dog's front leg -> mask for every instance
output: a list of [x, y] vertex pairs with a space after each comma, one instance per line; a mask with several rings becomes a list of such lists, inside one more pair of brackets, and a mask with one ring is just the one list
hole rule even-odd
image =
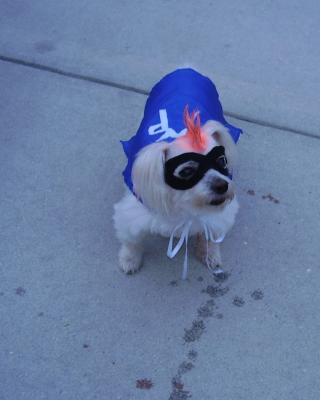
[[147, 210], [143, 206], [132, 194], [129, 194], [114, 206], [114, 214], [113, 218], [117, 236], [121, 244], [121, 247], [119, 253], [119, 266], [121, 270], [127, 274], [132, 274], [140, 269], [142, 265], [144, 248], [143, 243], [149, 228], [149, 218]]
[[139, 270], [142, 265], [143, 257], [143, 248], [142, 243], [137, 241], [135, 242], [130, 242], [124, 241], [126, 242], [122, 242], [121, 247], [119, 253], [119, 265], [121, 270], [127, 274], [132, 274]]
[[203, 234], [197, 234], [196, 241], [196, 255], [199, 260], [205, 265], [212, 269], [214, 269], [222, 266], [222, 263], [220, 249], [220, 243], [215, 243], [210, 241], [208, 242]]

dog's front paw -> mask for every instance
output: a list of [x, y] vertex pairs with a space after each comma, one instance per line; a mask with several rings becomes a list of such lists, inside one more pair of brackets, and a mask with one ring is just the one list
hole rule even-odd
[[204, 265], [213, 270], [219, 270], [222, 266], [222, 261], [220, 251], [220, 247], [218, 243], [208, 242], [208, 244], [206, 240], [200, 233], [197, 237], [196, 251], [196, 255], [200, 262], [202, 262]]
[[141, 249], [137, 246], [133, 244], [123, 244], [121, 247], [119, 254], [119, 264], [120, 268], [124, 273], [128, 274], [132, 274], [136, 272], [141, 268], [142, 264], [142, 253]]
[[197, 252], [197, 258], [206, 266], [208, 266], [208, 268], [213, 270], [217, 270], [221, 269], [222, 265], [222, 262], [220, 254], [218, 254], [215, 252], [213, 252], [212, 250], [208, 252], [208, 256], [206, 253], [206, 251], [204, 252]]

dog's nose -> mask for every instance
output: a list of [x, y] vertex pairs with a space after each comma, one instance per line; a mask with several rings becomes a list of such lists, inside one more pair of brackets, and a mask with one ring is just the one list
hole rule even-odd
[[227, 192], [228, 188], [228, 182], [223, 179], [219, 178], [216, 178], [211, 184], [211, 190], [218, 194], [223, 194]]

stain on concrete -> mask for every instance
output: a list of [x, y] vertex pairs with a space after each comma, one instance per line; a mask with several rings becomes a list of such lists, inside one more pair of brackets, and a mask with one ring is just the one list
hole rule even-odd
[[190, 361], [195, 361], [197, 357], [198, 353], [194, 350], [190, 350], [188, 354], [188, 359], [192, 360]]
[[192, 327], [189, 329], [185, 329], [184, 340], [187, 343], [193, 342], [199, 340], [205, 329], [205, 325], [203, 321], [204, 320], [196, 320], [192, 322]]
[[247, 189], [247, 194], [253, 196], [255, 196], [255, 191], [253, 189], [249, 189], [248, 191]]
[[268, 195], [264, 195], [263, 194], [262, 199], [271, 201], [272, 202], [276, 204], [280, 203], [280, 201], [274, 197], [270, 192]]
[[54, 50], [55, 50], [55, 46], [52, 41], [47, 40], [43, 40], [43, 41], [36, 42], [34, 45], [35, 50], [39, 53], [42, 54], [50, 52]]
[[26, 290], [22, 287], [18, 287], [17, 289], [16, 287], [15, 293], [20, 296], [24, 296], [26, 294]]
[[198, 317], [203, 318], [208, 318], [212, 316], [213, 316], [213, 310], [209, 307], [205, 305], [198, 308]]
[[190, 391], [184, 390], [184, 385], [181, 380], [181, 374], [178, 373], [172, 380], [172, 391], [170, 395], [169, 400], [185, 400], [192, 397]]
[[0, 297], [3, 296], [4, 296], [4, 292], [0, 292]]
[[178, 282], [175, 280], [173, 280], [168, 284], [173, 287], [177, 287], [178, 286]]
[[[198, 319], [194, 320], [190, 329], [184, 329], [184, 334], [183, 338], [185, 343], [192, 343], [197, 341], [200, 339], [206, 328], [204, 321], [205, 318], [214, 317], [218, 319], [223, 318], [223, 314], [220, 313], [214, 314], [214, 310], [218, 310], [214, 299], [222, 296], [229, 291], [229, 287], [221, 287], [222, 282], [226, 281], [231, 274], [223, 272], [215, 277], [215, 281], [220, 284], [216, 285], [209, 285], [201, 292], [207, 294], [212, 298], [208, 300], [198, 308], [197, 313]], [[192, 397], [192, 395], [190, 391], [184, 389], [184, 384], [182, 381], [182, 376], [195, 368], [195, 364], [198, 354], [193, 348], [187, 354], [187, 361], [183, 361], [179, 366], [176, 374], [172, 379], [171, 383], [172, 385], [172, 389], [169, 400], [186, 400]], [[202, 276], [200, 276], [196, 279], [200, 282], [204, 280]]]
[[194, 368], [194, 364], [192, 362], [184, 361], [179, 365], [178, 372], [178, 376], [180, 376], [187, 373], [188, 372], [192, 369]]
[[183, 388], [184, 384], [181, 381], [181, 376], [180, 376], [177, 374], [172, 378], [171, 383], [174, 388]]
[[89, 348], [89, 344], [85, 343], [83, 344], [83, 348]]
[[212, 316], [213, 316], [215, 302], [213, 300], [209, 300], [203, 305], [199, 307], [197, 311], [198, 313], [198, 317], [203, 318], [208, 318]]
[[39, 316], [37, 317], [43, 317], [44, 315], [44, 313], [43, 312], [39, 312], [37, 315]]
[[[186, 400], [192, 397], [189, 391], [188, 391], [174, 387], [173, 390], [170, 395], [169, 400]], [[183, 388], [183, 385], [182, 386]]]
[[175, 382], [174, 385], [175, 388], [179, 390], [183, 390], [184, 384], [180, 382]]
[[148, 390], [152, 388], [153, 387], [153, 383], [152, 380], [143, 378], [145, 379], [140, 379], [136, 381], [136, 388], [141, 389], [146, 389]]
[[208, 285], [206, 289], [202, 290], [203, 293], [207, 293], [209, 296], [213, 298], [217, 298], [222, 296], [226, 294], [229, 290], [229, 288], [228, 287], [222, 288], [219, 286]]
[[238, 296], [235, 296], [233, 300], [233, 303], [235, 306], [242, 307], [245, 303], [244, 299]]
[[256, 290], [251, 293], [251, 297], [255, 300], [259, 300], [263, 299], [264, 295], [263, 291], [260, 289], [258, 289]]

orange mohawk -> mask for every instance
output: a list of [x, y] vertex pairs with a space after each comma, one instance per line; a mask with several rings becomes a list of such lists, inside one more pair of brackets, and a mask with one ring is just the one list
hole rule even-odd
[[183, 137], [190, 140], [195, 150], [200, 151], [204, 150], [206, 147], [206, 139], [201, 130], [200, 117], [200, 113], [198, 110], [194, 110], [190, 115], [189, 111], [189, 107], [187, 104], [184, 109], [184, 122], [187, 129], [187, 134]]

